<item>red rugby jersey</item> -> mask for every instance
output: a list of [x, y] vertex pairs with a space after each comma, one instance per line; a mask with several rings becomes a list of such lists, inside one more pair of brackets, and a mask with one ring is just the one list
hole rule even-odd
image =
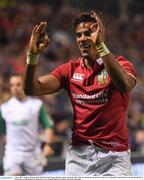
[[[59, 80], [61, 84], [61, 88], [64, 88], [69, 94], [72, 103], [74, 114], [74, 124], [72, 130], [73, 131], [72, 138], [73, 143], [77, 144], [83, 140], [93, 140], [94, 144], [105, 149], [115, 151], [123, 151], [129, 149], [129, 144], [128, 131], [126, 125], [126, 116], [128, 103], [130, 92], [123, 94], [121, 94], [112, 81], [106, 71], [104, 67], [103, 62], [101, 58], [97, 59], [93, 68], [88, 70], [84, 63], [83, 58], [80, 58], [75, 61], [70, 61], [67, 63], [63, 64], [58, 67], [51, 73]], [[132, 76], [136, 78], [135, 70], [132, 64], [123, 57], [119, 56], [117, 60], [124, 69]]]

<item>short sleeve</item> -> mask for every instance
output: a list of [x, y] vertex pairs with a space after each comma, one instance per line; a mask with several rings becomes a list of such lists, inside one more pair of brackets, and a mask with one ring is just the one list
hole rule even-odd
[[118, 61], [128, 74], [130, 74], [136, 81], [136, 71], [133, 64], [126, 59], [122, 56], [119, 56], [117, 59]]
[[47, 113], [45, 108], [43, 104], [40, 109], [39, 120], [44, 129], [49, 128], [53, 128], [54, 124], [51, 118]]
[[0, 112], [0, 134], [6, 134], [6, 128], [5, 121], [2, 116], [1, 111]]
[[70, 65], [71, 67], [70, 62], [67, 63], [63, 64], [59, 66], [50, 73], [55, 76], [60, 82], [60, 87], [66, 89], [67, 89], [67, 88], [69, 81], [69, 74], [71, 71]]

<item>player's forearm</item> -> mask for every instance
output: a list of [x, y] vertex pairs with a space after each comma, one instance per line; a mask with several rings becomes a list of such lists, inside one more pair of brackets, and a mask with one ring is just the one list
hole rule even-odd
[[106, 71], [107, 71], [115, 85], [116, 85], [121, 92], [126, 92], [132, 89], [135, 85], [135, 81], [121, 66], [116, 60], [114, 56], [111, 53], [103, 57], [103, 60]]
[[112, 80], [117, 87], [121, 92], [126, 92], [130, 90], [135, 86], [135, 82], [134, 78], [129, 75], [118, 62], [115, 58], [110, 52], [104, 43], [105, 42], [101, 42], [96, 45], [99, 55], [103, 60], [105, 68]]
[[49, 128], [45, 129], [45, 134], [46, 142], [51, 144], [52, 143], [56, 140], [55, 139], [54, 130], [52, 128]]
[[60, 81], [54, 76], [50, 74], [48, 75], [42, 76], [38, 76], [38, 68], [37, 66], [38, 62], [33, 61], [33, 58], [31, 62], [31, 57], [29, 61], [29, 56], [27, 57], [26, 70], [24, 76], [24, 91], [26, 95], [35, 95], [33, 96], [49, 94], [56, 92], [60, 89]]
[[43, 49], [47, 46], [49, 41], [48, 34], [43, 32], [45, 32], [46, 25], [47, 27], [47, 22], [41, 22], [41, 23], [36, 25], [33, 29], [30, 40], [28, 50], [26, 64], [26, 70], [24, 76], [24, 90], [27, 95], [42, 95], [40, 94], [44, 92], [41, 91], [42, 88], [41, 83], [40, 83], [36, 74], [37, 66], [39, 58], [39, 56]]
[[53, 144], [55, 140], [54, 132], [52, 128], [49, 128], [45, 129], [45, 135], [44, 133], [45, 137], [46, 143], [43, 149], [43, 154], [46, 156], [50, 156], [54, 154], [54, 150], [52, 149], [51, 144]]
[[38, 95], [39, 89], [40, 89], [39, 86], [40, 86], [38, 80], [36, 79], [38, 79], [36, 74], [38, 73], [36, 73], [37, 69], [37, 65], [32, 65], [28, 64], [27, 63], [25, 72], [24, 77], [24, 83], [23, 85], [25, 94], [28, 95]]

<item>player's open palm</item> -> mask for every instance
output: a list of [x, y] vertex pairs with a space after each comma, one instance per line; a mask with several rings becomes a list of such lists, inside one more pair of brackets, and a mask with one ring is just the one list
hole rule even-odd
[[32, 32], [29, 45], [29, 52], [35, 54], [39, 54], [48, 44], [50, 40], [49, 41], [48, 34], [44, 32], [46, 28], [47, 24], [47, 22], [41, 22], [40, 24], [35, 26]]

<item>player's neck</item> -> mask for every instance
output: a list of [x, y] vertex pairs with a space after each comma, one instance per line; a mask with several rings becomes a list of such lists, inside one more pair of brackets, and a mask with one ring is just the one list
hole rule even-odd
[[85, 64], [88, 69], [91, 69], [94, 65], [94, 61], [88, 59], [84, 59]]
[[20, 101], [24, 101], [27, 97], [27, 96], [23, 94], [23, 95], [16, 96], [14, 97]]
[[93, 58], [84, 58], [84, 61], [87, 68], [89, 69], [93, 68], [94, 65], [97, 58], [98, 57], [91, 59]]

